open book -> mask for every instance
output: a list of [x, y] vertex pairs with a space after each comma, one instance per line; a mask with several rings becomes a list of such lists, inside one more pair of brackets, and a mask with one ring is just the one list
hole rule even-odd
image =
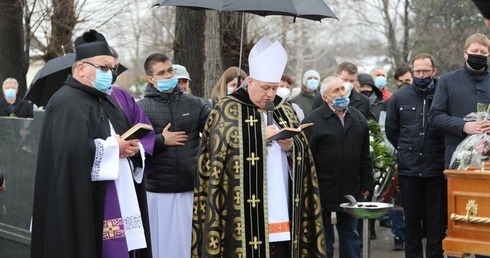
[[123, 134], [121, 137], [123, 140], [140, 139], [147, 135], [147, 134], [153, 130], [153, 127], [150, 125], [142, 123], [138, 123], [135, 125]]
[[303, 129], [308, 127], [314, 124], [315, 123], [305, 123], [307, 124], [303, 124], [296, 128], [284, 128], [280, 130], [268, 138], [267, 140], [278, 140], [290, 138], [301, 132]]

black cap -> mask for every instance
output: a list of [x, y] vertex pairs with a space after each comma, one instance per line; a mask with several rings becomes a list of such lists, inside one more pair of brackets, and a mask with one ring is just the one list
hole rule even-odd
[[371, 75], [367, 74], [360, 74], [358, 75], [359, 85], [361, 86], [365, 84], [371, 85], [372, 87], [376, 87], [373, 79], [372, 79]]
[[105, 55], [113, 56], [112, 52], [104, 36], [96, 31], [91, 29], [83, 34], [82, 36], [77, 38], [75, 41], [76, 57], [76, 61], [96, 56]]

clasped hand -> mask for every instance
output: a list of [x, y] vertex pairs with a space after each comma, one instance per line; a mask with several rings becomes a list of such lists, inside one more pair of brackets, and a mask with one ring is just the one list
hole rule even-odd
[[[277, 142], [285, 152], [291, 151], [293, 144], [293, 139], [291, 138], [286, 139], [278, 140]], [[279, 131], [275, 125], [270, 125], [265, 127], [266, 136], [266, 140], [267, 139], [272, 135], [278, 131]], [[270, 141], [271, 140], [267, 141], [270, 142]]]
[[470, 135], [475, 134], [490, 133], [490, 121], [488, 120], [482, 120], [484, 121], [480, 121], [466, 122], [464, 125], [463, 130], [466, 134]]
[[139, 151], [140, 149], [139, 145], [139, 141], [138, 139], [128, 140], [124, 140], [118, 135], [113, 136], [115, 137], [119, 145], [119, 149], [120, 157], [123, 158], [132, 157], [136, 155]]

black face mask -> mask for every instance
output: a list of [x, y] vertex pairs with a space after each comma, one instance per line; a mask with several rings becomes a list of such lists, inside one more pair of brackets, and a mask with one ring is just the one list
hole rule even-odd
[[373, 91], [369, 91], [363, 90], [365, 91], [360, 91], [360, 93], [364, 95], [369, 97], [370, 96], [372, 95]]
[[467, 62], [470, 67], [475, 70], [480, 70], [484, 68], [487, 64], [487, 62], [488, 58], [486, 56], [471, 54], [466, 54], [468, 55]]
[[112, 83], [110, 84], [114, 84], [117, 79], [118, 74], [116, 73], [118, 72], [112, 72]]
[[398, 86], [399, 88], [400, 89], [411, 85], [407, 82], [404, 82]]

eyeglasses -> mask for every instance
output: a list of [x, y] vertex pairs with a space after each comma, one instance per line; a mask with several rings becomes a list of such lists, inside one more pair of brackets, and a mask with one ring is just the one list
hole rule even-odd
[[432, 73], [433, 69], [426, 69], [424, 70], [412, 70], [412, 73], [415, 75], [428, 75]]
[[96, 64], [95, 64], [88, 62], [83, 62], [84, 64], [88, 64], [97, 69], [99, 69], [105, 72], [110, 71], [112, 72], [114, 68], [115, 67], [103, 66]]
[[163, 71], [159, 71], [157, 74], [153, 74], [154, 76], [158, 76], [162, 77], [166, 75], [172, 76], [174, 73], [175, 72], [173, 68], [171, 66], [167, 71], [161, 70]]

